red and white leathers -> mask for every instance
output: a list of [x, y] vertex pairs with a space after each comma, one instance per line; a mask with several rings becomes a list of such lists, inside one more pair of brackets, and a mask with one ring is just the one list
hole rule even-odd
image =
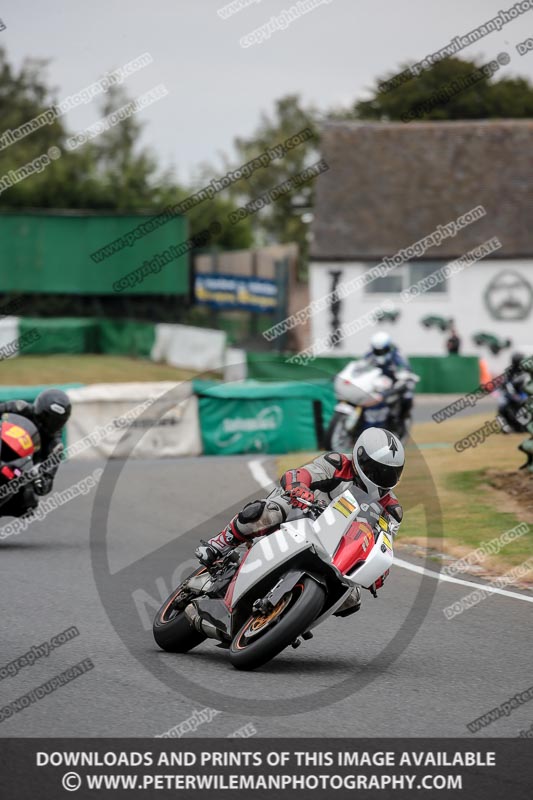
[[[287, 471], [280, 479], [280, 489], [276, 490], [264, 500], [258, 500], [248, 504], [233, 518], [224, 530], [196, 551], [198, 556], [205, 559], [204, 549], [210, 548], [218, 553], [222, 554], [246, 541], [269, 533], [278, 528], [285, 519], [290, 508], [297, 504], [297, 497], [290, 498], [282, 495], [281, 492], [290, 492], [296, 489], [295, 496], [303, 490], [311, 491], [317, 501], [323, 500], [327, 503], [347, 489], [355, 482], [362, 489], [366, 491], [366, 486], [356, 471], [350, 458], [340, 453], [331, 452], [319, 456], [311, 462], [301, 467]], [[393, 492], [389, 490], [376, 500], [390, 515], [390, 528], [392, 533], [396, 534], [403, 516], [402, 508]]]

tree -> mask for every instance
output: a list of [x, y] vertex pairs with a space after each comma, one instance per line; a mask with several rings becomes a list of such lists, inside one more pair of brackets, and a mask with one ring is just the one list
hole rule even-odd
[[[211, 167], [209, 176], [219, 178], [228, 171], [235, 170], [251, 161], [258, 156], [305, 129], [311, 129], [311, 138], [294, 148], [287, 150], [283, 157], [272, 160], [268, 166], [257, 169], [247, 178], [243, 178], [229, 187], [226, 194], [238, 205], [242, 206], [299, 173], [307, 166], [320, 158], [318, 151], [318, 131], [316, 123], [317, 114], [315, 110], [303, 106], [298, 95], [288, 95], [276, 101], [273, 116], [263, 113], [253, 134], [248, 137], [237, 137], [234, 141], [236, 155], [233, 159], [226, 158], [224, 168], [216, 172]], [[284, 243], [295, 242], [299, 244], [301, 253], [305, 255], [307, 251], [307, 226], [295, 207], [310, 208], [313, 203], [313, 181], [309, 181], [296, 191], [284, 194], [261, 210], [250, 216], [256, 239]]]
[[[145, 124], [134, 111], [114, 124], [110, 122], [108, 128], [91, 141], [89, 150], [94, 161], [94, 167], [108, 194], [113, 209], [140, 209], [152, 207], [157, 200], [158, 192], [172, 188], [169, 173], [159, 174], [156, 159], [146, 148], [140, 146], [140, 138]], [[108, 118], [115, 112], [132, 102], [123, 86], [113, 84], [103, 96], [100, 105], [100, 119]]]
[[[349, 113], [337, 112], [337, 118], [388, 121], [409, 118], [428, 120], [456, 120], [506, 118], [528, 118], [533, 116], [533, 87], [527, 80], [520, 78], [493, 79], [497, 72], [497, 62], [492, 62], [492, 67], [483, 69], [482, 63], [456, 58], [446, 58], [436, 63], [416, 76], [386, 91], [381, 91], [379, 86], [394, 78], [392, 74], [379, 79], [372, 91], [372, 99], [356, 102]], [[395, 75], [407, 70], [410, 65], [404, 64]]]

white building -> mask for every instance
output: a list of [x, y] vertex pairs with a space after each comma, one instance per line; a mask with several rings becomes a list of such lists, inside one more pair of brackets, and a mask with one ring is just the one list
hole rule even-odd
[[[398, 311], [396, 321], [381, 321], [379, 327], [389, 331], [402, 351], [409, 355], [445, 355], [446, 332], [422, 325], [422, 319], [433, 316], [453, 320], [462, 343], [461, 354], [485, 356], [494, 370], [507, 364], [511, 350], [533, 351], [533, 120], [405, 123], [329, 123], [322, 132], [322, 155], [330, 169], [318, 178], [310, 274], [310, 300], [320, 300], [337, 288], [341, 297], [311, 317], [312, 342], [327, 341], [338, 328], [352, 324], [380, 306]], [[365, 351], [375, 326], [369, 325], [324, 348], [327, 355], [360, 355]], [[473, 337], [481, 332], [512, 341], [512, 347], [495, 357], [486, 346], [476, 345]], [[486, 242], [488, 255], [473, 263], [442, 268]], [[368, 282], [360, 277], [381, 263], [383, 275]], [[418, 286], [417, 296], [406, 301], [406, 290]], [[423, 284], [418, 282], [435, 273], [435, 277]]]

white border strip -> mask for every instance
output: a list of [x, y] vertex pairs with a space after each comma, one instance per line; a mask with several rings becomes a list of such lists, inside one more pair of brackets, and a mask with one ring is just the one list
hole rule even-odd
[[528, 602], [533, 602], [533, 597], [494, 587], [489, 584], [474, 582], [456, 578], [415, 565], [394, 556], [394, 563], [399, 566], [416, 573], [426, 575], [440, 581], [458, 584], [476, 589], [481, 589], [487, 592]]

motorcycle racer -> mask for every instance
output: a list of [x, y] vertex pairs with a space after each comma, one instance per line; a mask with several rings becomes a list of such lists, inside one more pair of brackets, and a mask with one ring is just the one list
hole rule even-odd
[[[398, 380], [397, 371], [404, 369], [411, 371], [411, 367], [408, 360], [401, 355], [398, 349], [393, 343], [389, 334], [383, 331], [379, 331], [371, 337], [371, 350], [363, 357], [370, 365], [379, 367], [385, 375], [391, 379], [398, 389]], [[399, 413], [402, 431], [406, 426], [411, 416], [413, 404], [413, 386], [407, 385], [402, 395]]]
[[504, 432], [520, 431], [524, 429], [529, 420], [526, 410], [523, 406], [527, 396], [525, 392], [525, 385], [528, 379], [522, 364], [526, 357], [521, 353], [514, 353], [511, 358], [511, 363], [506, 372], [506, 381], [502, 386], [499, 393], [498, 411]]
[[38, 429], [41, 437], [41, 449], [34, 454], [34, 480], [22, 488], [1, 507], [2, 515], [19, 517], [35, 508], [38, 503], [35, 495], [41, 496], [47, 494], [51, 491], [64, 448], [62, 442], [62, 431], [71, 414], [71, 402], [66, 393], [58, 389], [48, 389], [41, 392], [32, 403], [21, 400], [9, 401], [0, 403], [0, 417], [7, 413], [13, 413], [25, 417], [33, 422]]
[[371, 349], [364, 357], [372, 366], [379, 366], [388, 377], [394, 378], [395, 374], [397, 368], [407, 369], [411, 369], [409, 362], [400, 353], [398, 349], [393, 343], [389, 334], [383, 331], [379, 331], [372, 336], [370, 343]]
[[[248, 503], [219, 534], [204, 542], [196, 549], [195, 554], [207, 567], [239, 545], [259, 536], [270, 533], [286, 520], [290, 508], [307, 509], [309, 503], [322, 501], [327, 504], [354, 483], [369, 495], [371, 501], [378, 502], [387, 514], [390, 533], [396, 535], [403, 517], [402, 507], [392, 490], [400, 480], [405, 461], [404, 449], [399, 439], [389, 431], [373, 427], [366, 429], [356, 441], [351, 458], [341, 453], [331, 452], [319, 456], [309, 463], [299, 468], [289, 470], [280, 478], [280, 486], [265, 499]], [[353, 597], [349, 613], [356, 611], [360, 605], [360, 594], [358, 588]], [[387, 575], [383, 575], [372, 587], [374, 591], [382, 586]]]

